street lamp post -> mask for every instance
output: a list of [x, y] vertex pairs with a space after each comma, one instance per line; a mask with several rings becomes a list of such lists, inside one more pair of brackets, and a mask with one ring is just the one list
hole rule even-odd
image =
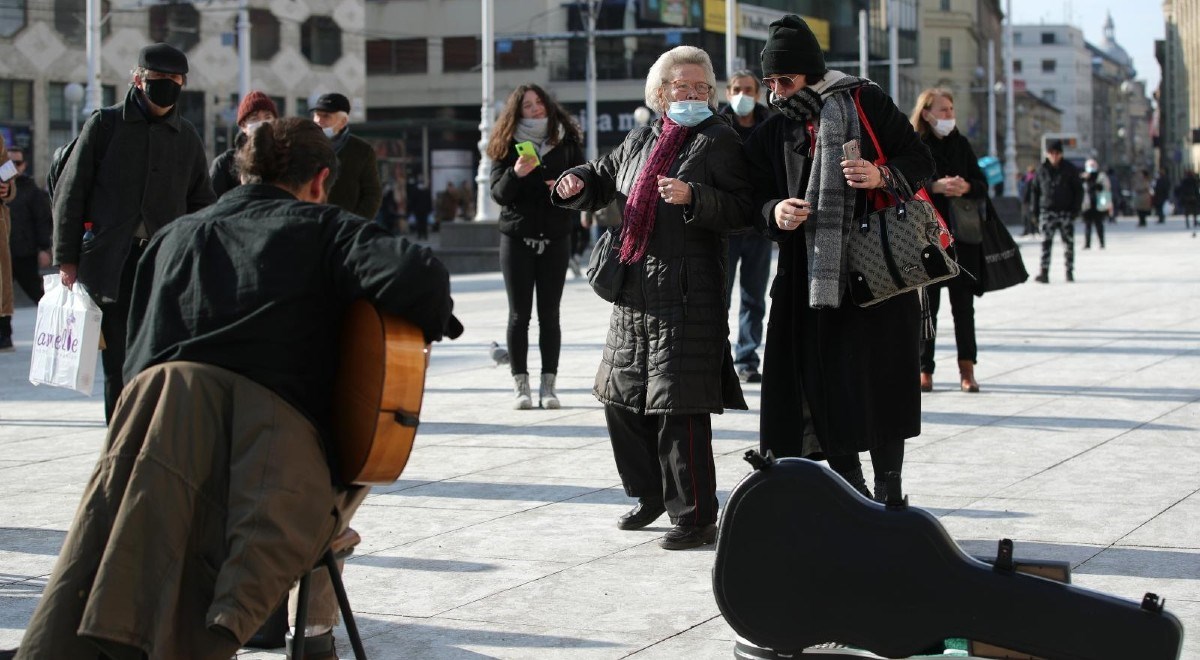
[[64, 100], [68, 103], [71, 123], [71, 135], [74, 136], [78, 134], [78, 121], [80, 113], [80, 107], [85, 95], [84, 87], [78, 83], [73, 82], [66, 85], [64, 89]]
[[482, 0], [482, 35], [481, 70], [482, 86], [481, 121], [479, 126], [481, 137], [478, 146], [481, 156], [476, 178], [476, 214], [474, 220], [479, 221], [497, 218], [490, 193], [490, 173], [492, 161], [487, 152], [487, 145], [490, 139], [494, 111], [493, 104], [494, 87], [493, 72], [494, 50], [494, 0]]
[[1006, 98], [1005, 162], [1004, 167], [1004, 195], [1014, 197], [1017, 193], [1017, 174], [1015, 132], [1014, 91], [1014, 49], [1012, 0], [1006, 0], [1005, 19], [1005, 55], [1004, 60], [1006, 88], [1005, 92]]

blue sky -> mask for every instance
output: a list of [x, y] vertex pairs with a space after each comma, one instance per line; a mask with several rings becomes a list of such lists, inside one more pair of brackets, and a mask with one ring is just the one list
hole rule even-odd
[[[1165, 31], [1161, 0], [1011, 0], [1015, 24], [1070, 24], [1081, 28], [1087, 41], [1099, 46], [1103, 41], [1103, 27], [1108, 11], [1113, 15], [1116, 41], [1132, 56], [1139, 79], [1147, 81], [1147, 92], [1151, 93], [1159, 83], [1161, 71], [1154, 55], [1154, 40], [1163, 38]], [[1001, 10], [1005, 9], [1005, 0], [1000, 0]]]

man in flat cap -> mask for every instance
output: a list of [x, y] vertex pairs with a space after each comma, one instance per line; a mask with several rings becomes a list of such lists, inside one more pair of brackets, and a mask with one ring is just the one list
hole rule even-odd
[[105, 380], [105, 419], [110, 419], [123, 385], [122, 371], [128, 330], [129, 296], [137, 264], [152, 234], [182, 215], [199, 210], [215, 201], [202, 140], [191, 123], [181, 117], [176, 105], [189, 72], [186, 55], [168, 44], [158, 43], [142, 48], [125, 101], [94, 113], [85, 124], [55, 186], [53, 253], [63, 284], [71, 287], [77, 280], [84, 284], [103, 310], [101, 329], [105, 344], [101, 357]]
[[339, 169], [327, 202], [366, 219], [373, 219], [378, 211], [382, 201], [382, 187], [373, 148], [365, 141], [351, 134], [348, 128], [351, 105], [347, 96], [336, 93], [328, 93], [320, 96], [312, 109], [313, 121], [321, 126], [333, 142], [339, 163]]
[[1080, 214], [1083, 201], [1083, 190], [1080, 171], [1069, 161], [1063, 157], [1063, 142], [1057, 139], [1049, 142], [1046, 148], [1046, 159], [1038, 169], [1031, 183], [1030, 196], [1033, 216], [1040, 224], [1043, 237], [1040, 274], [1034, 279], [1042, 283], [1048, 283], [1052, 247], [1055, 232], [1060, 233], [1064, 244], [1065, 277], [1068, 282], [1074, 281], [1073, 269], [1074, 265], [1074, 219]]

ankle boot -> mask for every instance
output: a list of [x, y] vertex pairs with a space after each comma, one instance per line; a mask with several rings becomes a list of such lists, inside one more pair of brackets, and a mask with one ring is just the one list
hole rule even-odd
[[932, 373], [922, 371], [920, 374], [920, 392], [932, 392], [933, 388], [933, 382]]
[[532, 408], [532, 404], [531, 393], [528, 374], [514, 374], [514, 390], [515, 396], [514, 409], [521, 410], [527, 410]]
[[875, 499], [867, 485], [860, 465], [852, 470], [845, 472], [835, 472], [844, 479], [858, 492], [868, 499]]
[[560, 409], [560, 403], [555, 390], [556, 374], [550, 373], [542, 373], [539, 391], [539, 406], [545, 409]]
[[979, 385], [974, 376], [974, 362], [970, 360], [958, 360], [961, 383], [961, 388], [962, 392], [977, 393], [980, 391]]
[[0, 319], [0, 352], [10, 352], [15, 350], [12, 340], [12, 333], [11, 316], [2, 316]]

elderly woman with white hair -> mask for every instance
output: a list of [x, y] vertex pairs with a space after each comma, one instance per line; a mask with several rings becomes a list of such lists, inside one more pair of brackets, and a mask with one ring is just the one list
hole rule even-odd
[[716, 532], [717, 504], [710, 414], [747, 407], [733, 368], [726, 309], [727, 233], [748, 224], [752, 189], [737, 134], [724, 118], [715, 115], [715, 77], [709, 56], [697, 47], [681, 46], [664, 53], [649, 70], [644, 101], [661, 116], [648, 126], [635, 128], [611, 154], [562, 173], [553, 191], [556, 205], [593, 212], [616, 200], [623, 210], [618, 257], [625, 269], [623, 284], [612, 310], [608, 335], [593, 392], [603, 404], [614, 455], [626, 494], [639, 499], [637, 505], [617, 521], [619, 529], [643, 529], [667, 511], [674, 526], [659, 543], [665, 549], [684, 549], [713, 542]]

